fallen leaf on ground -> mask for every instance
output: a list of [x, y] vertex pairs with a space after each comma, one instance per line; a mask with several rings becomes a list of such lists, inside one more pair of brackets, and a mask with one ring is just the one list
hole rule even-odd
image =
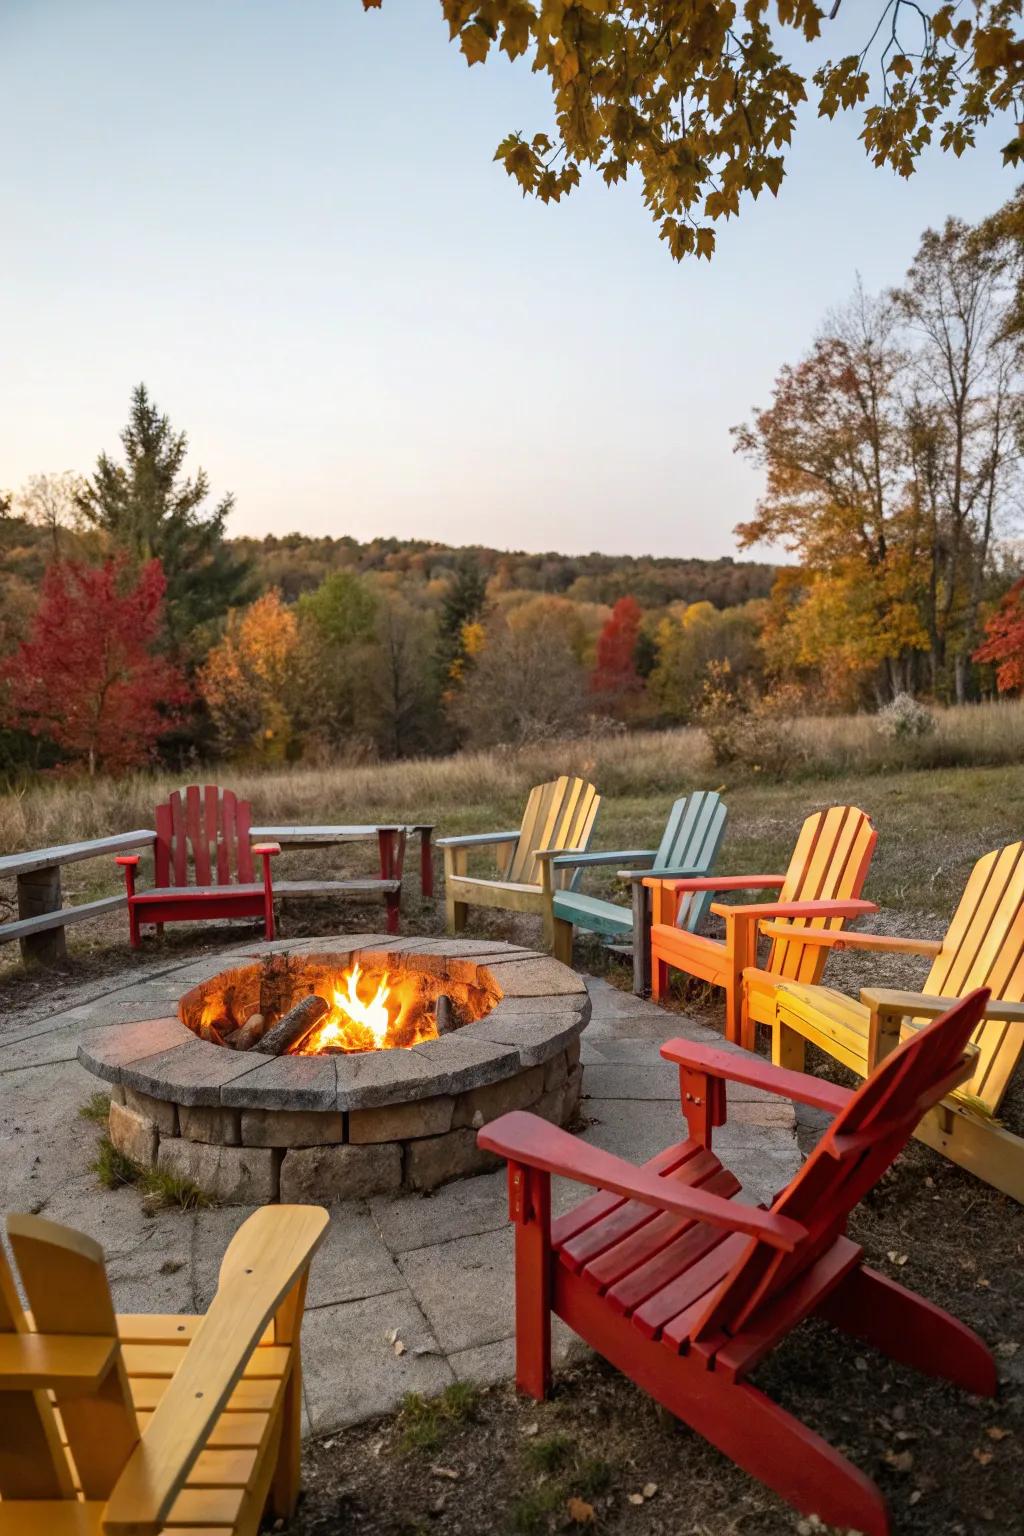
[[896, 1266], [901, 1267], [905, 1265], [908, 1261], [908, 1255], [905, 1253], [899, 1253], [896, 1251], [889, 1251], [887, 1255], [888, 1259]]
[[459, 1479], [460, 1473], [455, 1469], [446, 1467], [439, 1465], [431, 1465], [430, 1470], [431, 1474], [436, 1477], [454, 1481]]
[[406, 1347], [402, 1340], [396, 1338], [393, 1342], [393, 1351], [396, 1356], [402, 1356], [406, 1351]]
[[630, 1493], [628, 1496], [628, 1500], [630, 1504], [638, 1506], [644, 1504], [644, 1495], [641, 1493]]
[[594, 1507], [586, 1501], [573, 1495], [567, 1502], [567, 1510], [570, 1520], [579, 1525], [592, 1523], [595, 1517]]
[[534, 1436], [538, 1433], [539, 1427], [538, 1423], [533, 1422], [522, 1427], [521, 1433], [525, 1436], [529, 1437]]
[[898, 1452], [889, 1450], [884, 1454], [884, 1461], [895, 1470], [901, 1472], [908, 1472], [913, 1464], [913, 1454], [908, 1450], [903, 1450]]
[[649, 1499], [655, 1496], [658, 1490], [658, 1484], [649, 1481], [643, 1488], [642, 1492], [645, 1499]]
[[1012, 1434], [1012, 1430], [997, 1426], [988, 1427], [985, 1432], [988, 1438], [994, 1441], [1000, 1441]]
[[993, 1453], [979, 1448], [975, 1448], [972, 1453], [975, 1460], [982, 1466], [987, 1466], [993, 1459]]

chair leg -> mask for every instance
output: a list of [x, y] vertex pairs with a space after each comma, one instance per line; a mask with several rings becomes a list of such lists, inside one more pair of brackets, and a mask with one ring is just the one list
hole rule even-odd
[[466, 924], [468, 915], [468, 904], [456, 900], [450, 896], [446, 896], [446, 925], [448, 933], [455, 934], [463, 930]]
[[931, 1376], [949, 1380], [974, 1394], [988, 1396], [995, 1394], [997, 1379], [993, 1357], [981, 1339], [969, 1328], [938, 1307], [870, 1268], [858, 1265], [826, 1299], [818, 1311], [836, 1327], [875, 1346], [891, 1358]]
[[162, 940], [164, 936], [164, 923], [155, 924], [155, 931], [157, 938]]
[[[139, 920], [134, 906], [129, 902], [128, 912], [129, 926], [129, 940], [131, 949], [137, 949], [141, 947], [141, 936]], [[158, 925], [158, 933], [162, 932], [162, 925]]]
[[553, 924], [553, 939], [552, 946], [554, 958], [571, 968], [573, 955], [573, 937], [574, 931], [573, 924], [555, 916]]
[[803, 1072], [805, 1060], [805, 1040], [798, 1032], [785, 1024], [777, 1014], [772, 1027], [772, 1065]]
[[298, 1501], [301, 1484], [300, 1460], [301, 1456], [301, 1408], [302, 1400], [300, 1359], [296, 1356], [285, 1390], [281, 1408], [281, 1433], [270, 1491], [269, 1501], [272, 1514], [287, 1521], [294, 1514]]
[[552, 1252], [550, 1242], [550, 1175], [537, 1169], [509, 1162], [508, 1168], [510, 1208], [515, 1224], [515, 1286], [516, 1386], [519, 1391], [540, 1401], [547, 1397], [551, 1382], [551, 1272]]
[[653, 1001], [658, 1001], [667, 993], [669, 984], [669, 965], [656, 954], [652, 954], [651, 961], [651, 996]]

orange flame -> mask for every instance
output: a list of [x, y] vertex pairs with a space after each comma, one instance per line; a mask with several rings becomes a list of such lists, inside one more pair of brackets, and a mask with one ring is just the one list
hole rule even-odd
[[358, 961], [325, 991], [332, 1010], [324, 1021], [299, 1047], [301, 1055], [316, 1054], [326, 1050], [363, 1051], [412, 1046], [422, 1040], [436, 1037], [436, 1025], [431, 1015], [423, 1010], [415, 986], [400, 984], [396, 997], [387, 972], [383, 974], [371, 999], [365, 1002], [359, 995], [359, 984], [363, 973]]

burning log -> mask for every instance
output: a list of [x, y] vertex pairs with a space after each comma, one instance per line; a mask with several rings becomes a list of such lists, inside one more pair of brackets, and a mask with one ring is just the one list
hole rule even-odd
[[451, 999], [446, 994], [440, 994], [436, 1000], [435, 1011], [435, 1020], [438, 1036], [444, 1035], [456, 1027]]
[[260, 1040], [270, 1027], [270, 1023], [263, 1013], [257, 1012], [249, 1017], [243, 1026], [232, 1034], [227, 1042], [235, 1050], [248, 1050]]
[[204, 1019], [199, 1026], [199, 1038], [208, 1043], [223, 1045], [228, 1028], [226, 1021], [221, 1020], [216, 1023]]
[[287, 1012], [273, 1028], [269, 1029], [254, 1047], [261, 1053], [279, 1056], [300, 1045], [313, 1031], [330, 1010], [330, 1004], [316, 993], [303, 999]]

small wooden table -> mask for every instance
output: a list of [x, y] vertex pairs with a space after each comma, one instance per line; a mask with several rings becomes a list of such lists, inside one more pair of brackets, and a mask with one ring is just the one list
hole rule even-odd
[[379, 850], [381, 879], [402, 879], [406, 839], [410, 832], [420, 836], [420, 864], [421, 890], [424, 898], [432, 898], [434, 889], [432, 836], [435, 824], [357, 824], [352, 825], [298, 826], [262, 826], [250, 828], [250, 836], [253, 841], [275, 841], [283, 847], [310, 848], [340, 844], [347, 842], [377, 839]]

